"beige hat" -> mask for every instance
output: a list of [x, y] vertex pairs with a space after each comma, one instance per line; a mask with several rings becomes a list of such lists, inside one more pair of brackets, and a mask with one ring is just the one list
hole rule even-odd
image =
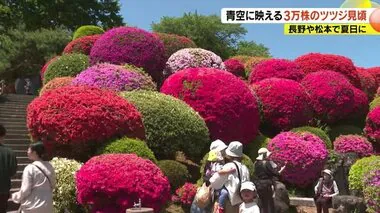
[[243, 155], [243, 147], [242, 143], [241, 143], [237, 141], [234, 141], [230, 143], [226, 150], [226, 155], [233, 157], [242, 157]]
[[240, 192], [244, 190], [256, 191], [256, 188], [253, 182], [246, 181], [248, 182], [243, 182], [240, 189]]
[[214, 141], [213, 141], [210, 146], [210, 151], [212, 150], [221, 151], [227, 148], [227, 145], [222, 141], [218, 139]]
[[332, 177], [333, 177], [332, 172], [331, 170], [327, 169], [326, 169], [321, 172], [324, 173], [325, 173], [331, 176]]
[[260, 160], [264, 160], [264, 155], [265, 153], [267, 158], [268, 157], [272, 154], [271, 153], [267, 148], [260, 148], [258, 151], [258, 157], [255, 159]]

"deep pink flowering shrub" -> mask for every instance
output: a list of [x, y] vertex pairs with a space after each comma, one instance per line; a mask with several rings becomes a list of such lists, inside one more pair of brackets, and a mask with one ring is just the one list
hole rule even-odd
[[85, 87], [66, 86], [45, 93], [31, 102], [27, 109], [27, 126], [31, 135], [34, 139], [41, 140], [46, 146], [50, 154], [61, 157], [72, 158], [79, 160], [86, 160], [106, 141], [115, 137], [120, 137], [125, 135], [131, 138], [136, 138], [145, 139], [145, 134], [144, 127], [141, 119], [141, 115], [134, 106], [113, 92], [95, 88]]
[[310, 99], [299, 82], [287, 79], [273, 78], [268, 78], [257, 83], [253, 87], [258, 97], [262, 107], [261, 106], [263, 117], [263, 123], [264, 123], [278, 130], [289, 130], [295, 127], [303, 126], [309, 124], [313, 117], [313, 110], [310, 104]]
[[220, 69], [224, 70], [225, 68], [224, 64], [222, 60], [219, 56], [212, 52], [204, 49], [198, 48], [186, 48], [178, 51], [171, 55], [167, 62], [166, 61], [166, 66], [164, 72], [164, 76], [169, 76], [174, 73], [181, 70], [188, 68], [192, 68], [203, 67]]
[[364, 121], [365, 118], [369, 111], [369, 103], [367, 95], [361, 90], [358, 89], [353, 87], [352, 89], [354, 93], [354, 103], [352, 112], [350, 114], [352, 115], [349, 117], [354, 118], [358, 118]]
[[357, 69], [361, 82], [361, 86], [362, 90], [366, 93], [370, 101], [371, 100], [374, 98], [378, 85], [376, 79], [368, 70], [363, 68], [357, 67]]
[[373, 149], [372, 145], [365, 137], [357, 135], [342, 135], [337, 138], [334, 142], [334, 150], [339, 153], [346, 153], [353, 152], [358, 154], [358, 156], [362, 157], [369, 156], [373, 153]]
[[101, 63], [90, 67], [78, 74], [71, 84], [76, 85], [83, 85], [95, 87], [100, 88], [109, 89], [117, 91], [129, 91], [142, 89], [143, 90], [155, 90], [156, 86], [150, 76], [144, 75], [140, 73], [133, 71], [128, 70], [122, 66], [105, 63]]
[[163, 69], [165, 65], [164, 50], [164, 45], [157, 37], [148, 32], [141, 29], [130, 27], [117, 27], [105, 32], [95, 43], [91, 50], [90, 57], [92, 65], [101, 62], [108, 62], [114, 64], [118, 64], [122, 65], [127, 63], [143, 68], [157, 81], [161, 79]]
[[63, 53], [67, 54], [74, 53], [81, 53], [87, 55], [89, 55], [92, 47], [97, 40], [101, 35], [89, 35], [91, 36], [87, 36], [81, 37], [72, 41], [68, 44], [66, 46], [63, 52]]
[[331, 54], [310, 53], [301, 56], [295, 59], [295, 61], [306, 74], [323, 70], [329, 70], [337, 72], [343, 74], [356, 88], [361, 88], [361, 84], [359, 75], [351, 59], [343, 56]]
[[170, 185], [168, 180], [156, 165], [150, 161], [139, 157], [134, 154], [106, 154], [94, 157], [87, 161], [76, 174], [77, 199], [80, 204], [90, 205], [93, 213], [125, 213], [127, 208], [132, 208], [134, 203], [141, 199], [143, 206], [153, 208], [155, 212], [159, 212], [170, 198]]
[[336, 72], [330, 71], [320, 71], [318, 72], [314, 72], [307, 75], [305, 77], [301, 82], [304, 87], [306, 91], [311, 97], [311, 103], [315, 112], [319, 119], [325, 122], [329, 123], [333, 123], [350, 115], [354, 107], [354, 101], [355, 103], [353, 87], [345, 77], [341, 74]]
[[380, 107], [377, 107], [367, 114], [366, 125], [364, 129], [365, 133], [371, 140], [375, 141], [375, 143], [380, 143]]
[[287, 166], [281, 175], [284, 180], [299, 187], [306, 187], [314, 183], [317, 178], [319, 177], [322, 170], [328, 157], [328, 153], [325, 144], [319, 137], [307, 132], [301, 133], [283, 132], [271, 139], [268, 145], [268, 148], [272, 153], [271, 157], [274, 161], [279, 162], [287, 163]]
[[367, 174], [366, 175], [363, 182], [364, 182], [364, 191], [363, 189], [364, 196], [367, 206], [367, 212], [372, 213], [376, 213], [380, 212], [380, 169], [376, 169]]
[[172, 201], [176, 203], [179, 203], [184, 206], [191, 206], [192, 203], [194, 199], [195, 195], [197, 191], [197, 185], [195, 184], [189, 183], [185, 183], [184, 185], [177, 189], [175, 195], [172, 196]]
[[253, 68], [249, 76], [249, 83], [255, 83], [267, 78], [273, 78], [271, 77], [290, 79], [296, 81], [300, 81], [304, 76], [305, 75], [298, 65], [294, 62], [289, 60], [283, 59], [269, 59], [260, 63]]
[[49, 65], [57, 59], [58, 59], [59, 56], [56, 56], [54, 57], [47, 62], [45, 64], [41, 69], [40, 74], [42, 81], [44, 78], [44, 74], [47, 69]]
[[200, 114], [205, 121], [210, 132], [212, 140], [219, 139], [228, 142], [236, 140], [246, 144], [252, 141], [257, 134], [260, 121], [257, 101], [250, 89], [242, 80], [230, 73], [222, 70], [207, 68], [190, 68], [178, 72], [172, 75], [166, 80], [161, 88], [161, 92], [168, 94], [183, 100]]
[[234, 59], [229, 59], [225, 61], [224, 60], [224, 64], [227, 71], [235, 75], [236, 76], [240, 77], [244, 77], [245, 75], [245, 69], [244, 64], [239, 61], [240, 60]]
[[373, 67], [366, 69], [368, 73], [369, 73], [375, 77], [377, 83], [380, 84], [380, 67]]

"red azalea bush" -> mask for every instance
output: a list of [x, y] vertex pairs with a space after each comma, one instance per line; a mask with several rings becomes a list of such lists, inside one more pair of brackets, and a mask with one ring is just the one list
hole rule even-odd
[[159, 81], [162, 75], [162, 71], [165, 65], [165, 55], [163, 43], [157, 37], [152, 35], [151, 33], [141, 29], [130, 27], [117, 27], [105, 32], [95, 43], [91, 50], [90, 57], [92, 65], [101, 62], [107, 62], [120, 65], [128, 63], [144, 69], [152, 76], [154, 80]]
[[44, 74], [47, 69], [49, 65], [57, 59], [58, 59], [59, 56], [56, 56], [52, 58], [47, 62], [45, 64], [42, 68], [40, 72], [41, 79], [43, 80], [44, 78]]
[[328, 158], [328, 152], [324, 143], [319, 137], [307, 132], [301, 133], [283, 132], [271, 139], [268, 145], [268, 149], [272, 152], [271, 157], [274, 161], [279, 162], [287, 163], [287, 166], [281, 175], [284, 180], [299, 187], [307, 187], [314, 183], [319, 176]]
[[44, 93], [41, 97], [34, 99], [29, 105], [27, 109], [27, 125], [30, 133], [34, 139], [41, 140], [46, 146], [50, 154], [61, 157], [72, 158], [79, 160], [86, 160], [106, 141], [115, 137], [120, 137], [125, 135], [131, 138], [145, 138], [145, 133], [140, 114], [134, 106], [119, 96], [115, 93], [95, 88], [85, 87], [67, 86]]
[[188, 48], [195, 48], [197, 47], [195, 43], [190, 39], [184, 36], [176, 35], [177, 34], [157, 33], [152, 33], [156, 36], [163, 42], [165, 50], [165, 61], [167, 61], [170, 56], [174, 53], [181, 49]]
[[354, 93], [354, 102], [353, 109], [351, 113], [350, 119], [354, 118], [354, 119], [356, 118], [364, 121], [367, 114], [368, 114], [369, 110], [369, 103], [367, 95], [361, 90], [358, 89], [353, 87], [352, 89]]
[[373, 153], [373, 149], [372, 145], [365, 137], [357, 135], [342, 135], [337, 138], [334, 142], [334, 150], [339, 153], [347, 153], [352, 152], [357, 153], [359, 157], [364, 157], [369, 156]]
[[342, 74], [347, 77], [352, 84], [353, 85], [358, 88], [361, 88], [361, 84], [359, 75], [351, 59], [343, 56], [331, 54], [310, 53], [301, 56], [295, 59], [295, 61], [306, 74], [323, 70], [329, 70], [337, 72]]
[[81, 37], [72, 41], [68, 44], [67, 45], [64, 50], [63, 53], [67, 54], [74, 53], [81, 53], [87, 55], [89, 55], [92, 47], [97, 40], [101, 35], [90, 35], [92, 36], [87, 36]]
[[72, 83], [73, 77], [57, 77], [50, 81], [45, 85], [42, 88], [40, 92], [40, 96], [44, 94], [46, 92], [55, 89], [65, 86], [70, 85]]
[[311, 103], [316, 114], [321, 121], [328, 123], [333, 123], [339, 120], [347, 118], [353, 110], [355, 101], [354, 96], [353, 86], [349, 82], [342, 74], [336, 72], [330, 71], [320, 71], [318, 72], [314, 72], [307, 75], [305, 77], [301, 82], [304, 87], [306, 91], [311, 97]]
[[376, 79], [372, 74], [367, 71], [367, 69], [357, 67], [357, 69], [361, 82], [361, 86], [362, 90], [366, 93], [370, 101], [371, 100], [374, 98], [378, 85]]
[[370, 67], [372, 68], [368, 68], [366, 69], [368, 73], [369, 73], [375, 77], [377, 83], [380, 84], [380, 67]]
[[283, 59], [269, 59], [267, 60], [262, 62], [255, 66], [252, 70], [249, 76], [249, 82], [250, 84], [258, 82], [264, 79], [275, 77], [277, 78], [281, 78], [290, 79], [296, 81], [300, 81], [304, 76], [305, 75], [296, 63], [289, 60]]
[[236, 76], [240, 77], [244, 77], [245, 75], [245, 71], [244, 64], [239, 61], [240, 60], [234, 59], [229, 59], [225, 61], [224, 60], [224, 64], [227, 71], [235, 75]]
[[197, 185], [195, 184], [189, 183], [185, 183], [184, 185], [176, 190], [176, 194], [172, 196], [172, 201], [176, 203], [179, 203], [185, 206], [191, 206], [192, 203], [194, 199], [195, 195], [197, 191]]
[[164, 83], [160, 91], [183, 100], [199, 113], [206, 122], [212, 139], [220, 139], [224, 141], [232, 141], [237, 140], [246, 144], [252, 141], [257, 134], [260, 121], [257, 101], [250, 89], [242, 80], [230, 73], [225, 71], [211, 68], [190, 68], [177, 72], [169, 77]]
[[254, 89], [262, 107], [263, 121], [264, 123], [277, 130], [289, 130], [295, 127], [304, 126], [309, 124], [313, 117], [313, 110], [310, 104], [310, 99], [299, 82], [287, 79], [269, 78], [257, 83], [254, 87]]
[[371, 111], [367, 116], [366, 123], [366, 125], [364, 129], [365, 133], [369, 138], [377, 143], [380, 143], [380, 107], [377, 107]]
[[170, 198], [170, 185], [168, 180], [156, 165], [150, 161], [139, 157], [134, 154], [105, 154], [92, 158], [84, 164], [76, 174], [77, 200], [81, 205], [91, 205], [91, 212], [104, 213], [125, 213], [127, 208], [132, 208], [134, 203], [141, 199], [142, 206], [153, 208], [155, 212], [159, 212]]

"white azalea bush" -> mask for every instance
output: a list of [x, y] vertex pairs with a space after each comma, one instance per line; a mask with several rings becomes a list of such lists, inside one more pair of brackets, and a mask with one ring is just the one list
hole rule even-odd
[[51, 160], [51, 163], [55, 170], [57, 183], [53, 193], [53, 197], [54, 211], [55, 213], [78, 212], [84, 212], [84, 209], [77, 203], [76, 198], [75, 173], [81, 168], [82, 164], [74, 160], [63, 158], [58, 158], [56, 157]]

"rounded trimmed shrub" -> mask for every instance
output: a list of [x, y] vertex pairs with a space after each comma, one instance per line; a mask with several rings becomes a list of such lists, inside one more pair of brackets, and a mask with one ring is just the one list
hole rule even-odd
[[248, 144], [244, 146], [243, 151], [248, 157], [254, 161], [255, 161], [258, 156], [258, 150], [261, 148], [266, 148], [271, 138], [268, 137], [262, 134], [259, 134], [253, 141]]
[[182, 101], [161, 93], [144, 91], [135, 91], [133, 92], [125, 92], [121, 94], [129, 102], [135, 105], [137, 109], [141, 112], [146, 135], [146, 141], [149, 148], [152, 149], [158, 159], [174, 159], [176, 151], [182, 151], [189, 157], [196, 159], [200, 157], [203, 152], [209, 145], [209, 133], [206, 125], [202, 118], [190, 107]]
[[87, 36], [95, 35], [99, 34], [103, 34], [104, 32], [104, 30], [100, 27], [92, 25], [85, 25], [80, 27], [74, 32], [73, 39], [74, 40], [75, 40], [82, 37]]
[[348, 117], [353, 110], [355, 101], [353, 87], [343, 75], [339, 73], [331, 71], [321, 71], [317, 72], [314, 72], [307, 75], [305, 77], [301, 82], [304, 87], [306, 91], [310, 96], [311, 100], [311, 104], [318, 118], [322, 121], [328, 123], [334, 123], [338, 121]]
[[366, 69], [368, 73], [369, 73], [375, 77], [377, 83], [380, 84], [380, 67], [370, 67], [372, 68], [368, 68]]
[[190, 176], [190, 175], [186, 166], [176, 161], [172, 160], [162, 160], [157, 162], [157, 164], [163, 173], [168, 179], [170, 183], [171, 189], [173, 192], [181, 186], [184, 185]]
[[48, 91], [59, 88], [65, 86], [71, 85], [72, 82], [74, 78], [72, 77], [57, 77], [50, 81], [45, 85], [42, 88], [39, 94], [40, 96], [47, 92]]
[[369, 110], [371, 111], [375, 109], [376, 107], [380, 106], [380, 97], [376, 97], [369, 105]]
[[166, 77], [181, 70], [188, 68], [204, 67], [225, 70], [225, 66], [222, 60], [219, 56], [212, 52], [204, 49], [198, 48], [186, 48], [178, 51], [171, 55], [169, 59], [167, 60], [166, 65], [164, 72], [164, 76]]
[[51, 80], [57, 77], [74, 77], [89, 66], [89, 61], [88, 56], [82, 54], [78, 54], [74, 53], [76, 54], [66, 54], [61, 56], [55, 60], [49, 65], [48, 66], [46, 71], [44, 75], [43, 83], [46, 84]]
[[189, 68], [176, 73], [172, 75], [166, 80], [161, 88], [161, 92], [171, 95], [184, 101], [199, 113], [203, 118], [206, 121], [212, 140], [220, 139], [224, 141], [232, 141], [236, 140], [246, 144], [250, 142], [256, 137], [260, 120], [258, 106], [257, 102], [251, 90], [242, 80], [230, 73], [225, 71], [211, 68]]
[[57, 58], [61, 56], [56, 56], [50, 59], [50, 60], [45, 63], [45, 65], [41, 68], [40, 75], [42, 81], [44, 78], [44, 74], [46, 71], [48, 66], [57, 59], [59, 59]]
[[159, 81], [162, 76], [162, 71], [165, 65], [164, 50], [164, 45], [158, 38], [149, 32], [138, 28], [128, 27], [117, 27], [105, 32], [95, 43], [90, 54], [91, 64], [94, 64], [102, 62], [108, 62], [114, 64], [122, 65], [127, 63], [143, 68], [152, 76], [155, 81]]
[[294, 60], [306, 74], [312, 73], [314, 72], [318, 72], [322, 70], [328, 70], [340, 73], [346, 77], [356, 88], [361, 88], [361, 83], [359, 75], [351, 59], [340, 55], [329, 54], [313, 53], [309, 53], [299, 57]]
[[150, 160], [155, 163], [157, 163], [157, 160], [153, 152], [148, 147], [145, 143], [145, 142], [138, 139], [134, 139], [126, 137], [124, 137], [120, 139], [117, 139], [108, 143], [99, 149], [98, 153], [101, 154], [111, 154], [115, 153], [130, 154], [135, 154], [139, 157]]
[[198, 188], [196, 184], [188, 183], [188, 182], [176, 190], [175, 195], [173, 195], [172, 200], [174, 203], [178, 203], [189, 208], [192, 204]]
[[76, 174], [77, 198], [78, 202], [83, 205], [91, 205], [93, 212], [104, 212], [125, 213], [127, 208], [132, 208], [134, 203], [140, 199], [145, 207], [153, 208], [154, 212], [158, 213], [170, 198], [170, 185], [168, 180], [161, 171], [155, 164], [148, 160], [141, 158], [134, 154], [106, 154], [94, 157], [87, 161]]
[[367, 95], [361, 90], [360, 90], [356, 88], [352, 88], [352, 89], [354, 93], [354, 102], [353, 109], [348, 118], [346, 118], [347, 121], [351, 121], [348, 123], [354, 124], [352, 125], [364, 126], [365, 119], [369, 111], [369, 104]]
[[307, 132], [301, 133], [287, 132], [283, 132], [274, 137], [268, 144], [268, 148], [272, 153], [271, 158], [276, 162], [286, 163], [287, 166], [281, 175], [284, 180], [298, 187], [305, 188], [314, 183], [319, 176], [328, 158], [328, 153], [325, 144], [319, 137]]
[[363, 189], [363, 184], [364, 176], [368, 174], [370, 172], [376, 169], [380, 168], [380, 156], [377, 156], [374, 155], [360, 159], [353, 164], [350, 169], [349, 174], [348, 180], [349, 182], [349, 189], [352, 190], [358, 190], [362, 191]]
[[367, 209], [366, 211], [370, 213], [376, 213], [380, 212], [380, 169], [376, 169], [367, 174], [364, 180], [364, 189], [363, 191], [365, 200], [367, 205]]
[[64, 54], [79, 53], [87, 55], [89, 55], [92, 47], [97, 40], [101, 35], [91, 35], [89, 36], [85, 36], [74, 40], [67, 44], [63, 52]]
[[336, 125], [338, 126], [334, 126], [327, 128], [327, 131], [326, 131], [329, 136], [331, 141], [335, 141], [336, 138], [342, 135], [363, 135], [363, 130], [356, 126], [348, 125]]
[[37, 140], [41, 140], [45, 145], [50, 154], [54, 156], [65, 157], [80, 160], [86, 160], [93, 154], [100, 145], [113, 138], [124, 136], [135, 137], [144, 139], [145, 134], [140, 112], [131, 104], [113, 92], [94, 88], [86, 87], [66, 86], [48, 92], [32, 101], [27, 108], [27, 126], [32, 137]]
[[308, 132], [320, 138], [325, 144], [327, 149], [332, 149], [333, 147], [332, 143], [329, 137], [326, 132], [319, 128], [310, 126], [304, 126], [302, 127], [294, 128], [289, 131], [293, 132], [300, 133]]
[[262, 107], [263, 120], [263, 124], [278, 131], [285, 130], [289, 130], [295, 127], [303, 126], [309, 124], [313, 118], [313, 110], [309, 103], [310, 103], [310, 99], [302, 86], [297, 82], [289, 79], [269, 78], [259, 82], [253, 86], [254, 89]]
[[244, 77], [245, 75], [245, 71], [244, 64], [242, 63], [237, 59], [229, 59], [225, 61], [224, 60], [224, 64], [227, 71], [233, 74], [238, 77]]
[[365, 134], [372, 140], [379, 144], [380, 140], [380, 107], [377, 107], [371, 111], [367, 116], [366, 123], [366, 125], [364, 129]]
[[159, 33], [152, 33], [156, 36], [163, 42], [165, 50], [165, 61], [167, 61], [171, 55], [178, 51], [179, 50], [186, 48], [195, 48], [197, 47], [195, 43], [190, 39], [184, 36], [176, 35], [177, 34]]
[[151, 77], [137, 72], [128, 70], [121, 66], [106, 63], [102, 63], [90, 67], [78, 74], [72, 83], [73, 85], [84, 86], [88, 86], [95, 87], [103, 89], [108, 89], [116, 91], [121, 91], [144, 90], [151, 90], [153, 91], [157, 88]]
[[83, 208], [77, 203], [76, 198], [75, 173], [81, 168], [82, 164], [74, 160], [63, 158], [53, 158], [50, 162], [54, 168], [55, 173], [56, 177], [56, 186], [53, 193], [53, 200], [54, 212], [59, 213], [64, 213], [68, 211], [71, 212], [83, 212]]
[[255, 69], [256, 66], [262, 62], [263, 62], [270, 59], [271, 58], [259, 57], [251, 57], [245, 62], [244, 66], [245, 64], [245, 70], [247, 78], [249, 77], [251, 72]]
[[281, 78], [293, 80], [298, 82], [301, 81], [305, 74], [303, 72], [298, 65], [294, 62], [289, 60], [283, 59], [269, 59], [264, 61], [263, 61], [255, 66], [252, 70], [249, 76], [249, 82], [250, 84], [255, 83], [268, 78]]
[[357, 67], [358, 74], [361, 81], [361, 86], [362, 90], [366, 93], [369, 100], [372, 100], [374, 97], [375, 96], [378, 85], [374, 76], [365, 69], [363, 68], [359, 68]]
[[372, 145], [365, 137], [357, 135], [342, 135], [344, 136], [339, 136], [334, 142], [334, 150], [338, 153], [348, 153], [352, 152], [358, 154], [359, 157], [361, 157], [369, 156], [373, 153], [373, 149]]

